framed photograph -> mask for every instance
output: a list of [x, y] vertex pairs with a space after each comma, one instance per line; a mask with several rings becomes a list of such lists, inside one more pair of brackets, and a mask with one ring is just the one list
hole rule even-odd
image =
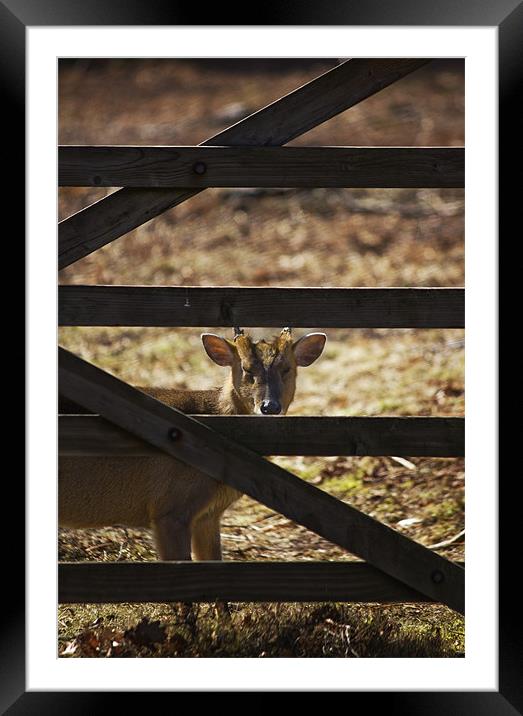
[[[11, 2], [2, 5], [6, 83], [19, 143], [25, 82], [27, 130], [28, 440], [25, 506], [27, 551], [25, 612], [20, 559], [11, 602], [21, 609], [7, 615], [2, 671], [4, 707], [10, 713], [68, 712], [80, 706], [92, 712], [123, 692], [216, 691], [352, 691], [407, 713], [514, 713], [522, 708], [512, 624], [498, 602], [497, 356], [497, 106], [518, 89], [521, 7], [490, 8], [482, 19], [477, 8], [443, 6], [440, 15], [396, 7], [391, 18], [370, 6], [363, 13], [337, 6], [332, 18], [316, 7], [276, 13], [272, 25], [198, 25], [166, 4], [115, 10], [94, 3], [82, 9]], [[126, 468], [113, 510], [114, 472], [108, 487], [92, 475], [125, 454], [157, 466], [173, 458], [210, 477], [199, 485], [188, 532], [158, 503], [129, 508], [151, 515], [152, 536], [122, 508], [132, 483], [134, 506], [143, 476]], [[254, 629], [278, 602], [289, 605], [284, 637], [277, 623], [267, 640]], [[235, 497], [203, 523], [215, 508], [199, 502], [214, 477]], [[379, 621], [380, 601], [389, 606], [378, 640], [371, 642], [360, 625]], [[443, 604], [426, 629], [413, 603]], [[162, 601], [182, 627], [168, 630], [159, 610], [140, 608]], [[466, 445], [467, 571], [464, 567], [464, 449]], [[119, 603], [136, 604], [126, 628]], [[68, 463], [76, 469], [82, 456], [85, 475], [67, 477]], [[462, 381], [466, 326], [466, 424]], [[230, 649], [227, 628], [245, 642]], [[116, 524], [110, 531], [67, 531]], [[420, 502], [416, 481], [425, 480], [426, 493]], [[246, 507], [234, 508], [241, 493], [251, 500]], [[317, 619], [323, 640], [310, 637]], [[147, 581], [156, 565], [155, 593]], [[347, 550], [362, 561], [345, 560]]]

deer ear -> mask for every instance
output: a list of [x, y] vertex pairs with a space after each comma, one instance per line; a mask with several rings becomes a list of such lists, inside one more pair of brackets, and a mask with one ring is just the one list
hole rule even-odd
[[318, 332], [316, 333], [311, 333], [301, 337], [293, 344], [293, 348], [296, 360], [298, 366], [309, 366], [320, 356], [324, 348], [327, 336], [323, 333]]
[[234, 359], [233, 349], [227, 341], [223, 338], [214, 334], [205, 333], [201, 335], [202, 342], [206, 352], [211, 359], [217, 364], [221, 366], [232, 366]]

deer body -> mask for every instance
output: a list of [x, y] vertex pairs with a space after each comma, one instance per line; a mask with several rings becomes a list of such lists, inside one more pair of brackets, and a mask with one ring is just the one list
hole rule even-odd
[[[191, 560], [191, 555], [198, 560], [221, 560], [220, 522], [223, 512], [242, 495], [239, 491], [215, 480], [201, 471], [171, 457], [161, 455], [137, 457], [64, 457], [59, 460], [59, 522], [64, 527], [99, 527], [118, 524], [133, 527], [152, 528], [159, 558], [163, 560]], [[305, 336], [293, 345], [302, 344], [301, 349], [292, 350], [293, 344], [287, 336], [278, 343], [259, 342], [255, 344], [242, 334], [234, 342], [205, 333], [202, 338], [208, 355], [220, 365], [229, 365], [232, 370], [224, 386], [213, 390], [193, 391], [152, 388], [140, 389], [167, 404], [189, 414], [214, 414], [285, 413], [294, 396], [297, 365], [307, 365]], [[309, 351], [319, 356], [325, 341], [324, 334], [310, 334]]]

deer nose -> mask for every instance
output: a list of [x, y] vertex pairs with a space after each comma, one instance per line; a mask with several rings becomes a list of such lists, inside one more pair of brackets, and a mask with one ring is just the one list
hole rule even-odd
[[274, 400], [265, 400], [261, 402], [260, 408], [261, 412], [265, 415], [273, 415], [281, 413], [281, 406], [279, 402]]

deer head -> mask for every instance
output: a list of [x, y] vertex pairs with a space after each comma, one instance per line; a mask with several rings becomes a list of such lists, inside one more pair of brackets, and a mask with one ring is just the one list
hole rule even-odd
[[294, 397], [298, 366], [310, 366], [322, 353], [326, 340], [325, 333], [309, 333], [294, 341], [291, 328], [284, 328], [280, 334], [269, 339], [263, 339], [255, 341], [240, 328], [235, 328], [232, 341], [214, 334], [202, 333], [202, 342], [209, 357], [220, 366], [227, 366], [231, 368], [230, 380], [232, 388], [241, 401], [246, 412], [267, 415], [285, 414]]

